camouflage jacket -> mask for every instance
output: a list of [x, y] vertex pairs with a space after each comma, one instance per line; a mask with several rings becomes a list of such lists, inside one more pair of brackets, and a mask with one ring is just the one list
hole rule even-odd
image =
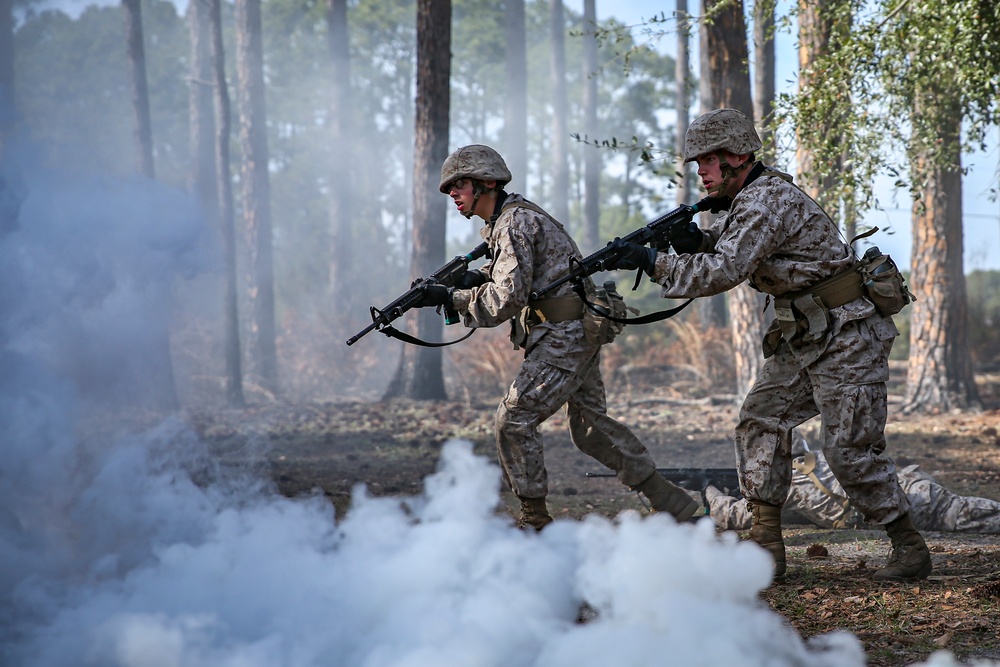
[[[683, 298], [708, 296], [722, 293], [748, 280], [757, 289], [770, 295], [779, 296], [799, 291], [850, 268], [855, 260], [854, 254], [834, 223], [816, 202], [791, 182], [791, 177], [768, 167], [761, 176], [744, 187], [735, 197], [729, 211], [704, 230], [711, 244], [707, 252], [679, 255], [658, 252], [653, 280], [662, 286], [662, 297]], [[830, 310], [834, 336], [845, 322], [867, 318], [878, 313], [868, 299], [858, 299]], [[891, 319], [877, 316], [873, 325], [880, 329], [879, 338], [888, 338], [897, 334]]]
[[[467, 327], [495, 327], [516, 317], [528, 305], [530, 293], [553, 282], [567, 270], [569, 257], [582, 258], [579, 249], [562, 225], [545, 215], [516, 204], [526, 200], [520, 195], [511, 193], [506, 196], [503, 210], [494, 223], [486, 223], [479, 233], [492, 250], [492, 260], [480, 270], [487, 274], [489, 282], [469, 290], [455, 290], [452, 303], [463, 316]], [[544, 355], [546, 361], [556, 366], [571, 370], [593, 354], [595, 347], [584, 340], [581, 320], [538, 324], [532, 327], [525, 349], [531, 354]], [[552, 298], [573, 293], [571, 285], [567, 283], [555, 291]]]

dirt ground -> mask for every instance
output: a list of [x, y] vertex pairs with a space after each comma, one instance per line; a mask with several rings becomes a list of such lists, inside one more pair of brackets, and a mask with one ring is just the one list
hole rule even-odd
[[[826, 530], [794, 525], [786, 530], [789, 559], [789, 576], [762, 593], [762, 599], [806, 637], [839, 629], [851, 632], [865, 644], [869, 666], [913, 665], [941, 648], [952, 651], [959, 660], [1000, 659], [1000, 541], [997, 536], [927, 533], [936, 570], [926, 581], [909, 585], [875, 584], [870, 574], [883, 563], [889, 546], [882, 530]], [[268, 405], [239, 410], [188, 411], [187, 418], [222, 461], [238, 466], [263, 465], [286, 496], [322, 491], [342, 515], [349, 507], [351, 488], [363, 482], [374, 495], [419, 494], [424, 477], [434, 470], [442, 443], [453, 437], [470, 440], [479, 454], [494, 456], [492, 421], [499, 396], [452, 402], [322, 402]], [[739, 407], [734, 396], [684, 397], [666, 369], [660, 377], [648, 377], [642, 382], [609, 377], [609, 412], [631, 426], [649, 447], [659, 467], [734, 467], [732, 432]], [[896, 400], [890, 402], [889, 451], [899, 465], [915, 463], [955, 492], [1000, 499], [1000, 400], [996, 378], [981, 378], [985, 409], [980, 413], [903, 417]], [[613, 479], [586, 475], [602, 471], [597, 463], [571, 446], [563, 412], [546, 422], [546, 462], [550, 475], [550, 510], [557, 516], [577, 519], [591, 512], [613, 517], [626, 508], [644, 511], [637, 496]], [[815, 423], [804, 426], [807, 437], [815, 433]], [[511, 512], [514, 498], [505, 493]]]

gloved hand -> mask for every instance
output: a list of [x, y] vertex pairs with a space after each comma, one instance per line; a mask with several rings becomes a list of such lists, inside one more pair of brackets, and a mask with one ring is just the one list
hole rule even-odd
[[671, 227], [667, 234], [667, 239], [670, 244], [678, 254], [690, 254], [698, 252], [701, 247], [704, 238], [704, 234], [700, 229], [695, 222], [691, 221], [687, 223], [676, 224]]
[[483, 272], [475, 270], [467, 270], [456, 280], [456, 288], [461, 289], [471, 289], [482, 285], [487, 282], [488, 278]]
[[628, 242], [620, 238], [616, 239], [608, 244], [615, 252], [615, 258], [605, 261], [604, 266], [606, 270], [624, 269], [625, 270], [640, 269], [651, 276], [655, 266], [657, 251], [653, 248]]
[[[732, 199], [728, 197], [712, 197], [707, 199], [707, 210], [712, 213], [716, 214], [724, 210], [729, 210], [732, 203]], [[706, 210], [704, 207], [699, 210]]]
[[452, 306], [452, 288], [436, 283], [427, 283], [421, 287], [422, 293], [419, 300], [413, 306], [418, 308], [442, 306], [450, 309]]

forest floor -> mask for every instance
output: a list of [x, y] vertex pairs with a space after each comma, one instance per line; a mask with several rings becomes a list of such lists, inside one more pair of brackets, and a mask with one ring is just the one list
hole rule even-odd
[[[937, 650], [949, 650], [962, 662], [1000, 658], [1000, 540], [997, 536], [926, 532], [934, 564], [932, 577], [915, 584], [878, 584], [870, 579], [890, 550], [882, 530], [825, 530], [807, 526], [789, 526], [784, 533], [789, 553], [789, 575], [761, 593], [762, 600], [794, 626], [803, 638], [836, 630], [848, 630], [864, 643], [869, 665], [879, 667], [916, 664]], [[291, 496], [322, 491], [342, 515], [349, 509], [351, 489], [363, 482], [373, 495], [415, 495], [422, 491], [424, 478], [435, 470], [442, 444], [453, 437], [470, 440], [478, 454], [494, 457], [492, 420], [499, 397], [459, 402], [318, 402], [269, 405], [238, 410], [188, 411], [187, 418], [221, 460], [236, 465], [263, 460], [282, 493]], [[668, 376], [627, 383], [609, 381], [609, 413], [632, 427], [649, 448], [659, 467], [734, 467], [732, 433], [739, 408], [734, 396], [683, 397]], [[890, 401], [889, 452], [899, 466], [915, 463], [956, 493], [1000, 499], [1000, 379], [984, 376], [979, 379], [986, 409], [978, 413], [900, 416], [897, 401]], [[587, 473], [602, 472], [600, 465], [572, 447], [563, 411], [544, 424], [550, 485], [549, 509], [555, 516], [578, 519], [592, 512], [611, 517], [626, 509], [645, 511], [636, 495], [612, 478], [588, 477]], [[513, 515], [515, 499], [505, 492], [506, 507]], [[808, 439], [813, 440], [816, 424], [803, 427]]]

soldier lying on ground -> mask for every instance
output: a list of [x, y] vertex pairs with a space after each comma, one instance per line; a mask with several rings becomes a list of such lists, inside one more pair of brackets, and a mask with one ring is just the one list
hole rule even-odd
[[[897, 470], [899, 481], [907, 497], [914, 526], [920, 530], [990, 534], [1000, 534], [1000, 500], [958, 495], [946, 489], [915, 464]], [[793, 462], [794, 470], [788, 499], [782, 507], [789, 523], [797, 517], [824, 528], [866, 528], [862, 515], [849, 501], [821, 451], [809, 451], [804, 439], [797, 438], [796, 446], [802, 450]], [[752, 513], [744, 500], [727, 495], [713, 486], [708, 486], [705, 491], [705, 499], [712, 518], [721, 529], [748, 530], [752, 523]]]

